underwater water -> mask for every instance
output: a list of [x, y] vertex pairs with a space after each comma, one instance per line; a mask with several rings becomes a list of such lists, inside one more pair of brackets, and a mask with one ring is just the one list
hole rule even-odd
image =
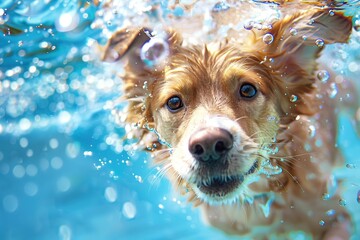
[[[199, 210], [188, 205], [185, 199], [174, 193], [166, 179], [156, 179], [157, 169], [152, 166], [149, 154], [134, 149], [132, 140], [124, 139], [125, 127], [118, 124], [113, 110], [123, 109], [124, 105], [116, 103], [122, 88], [121, 80], [117, 74], [122, 71], [120, 63], [105, 63], [100, 61], [101, 47], [116, 29], [130, 23], [154, 22], [161, 18], [175, 23], [187, 18], [202, 16], [202, 33], [211, 32], [212, 18], [210, 13], [226, 11], [230, 8], [239, 7], [223, 1], [179, 1], [185, 4], [193, 4], [191, 8], [174, 5], [173, 1], [143, 1], [27, 0], [16, 1], [2, 0], [0, 4], [0, 225], [0, 239], [8, 240], [27, 239], [195, 239], [229, 239], [230, 237], [201, 223]], [[360, 141], [351, 122], [349, 115], [340, 113], [339, 135], [338, 144], [346, 159], [346, 164], [335, 175], [344, 179], [346, 187], [341, 204], [352, 213], [358, 225], [353, 240], [360, 236], [360, 161], [359, 157]], [[354, 30], [349, 44], [329, 47], [323, 58], [334, 57], [333, 68], [351, 78], [359, 90], [360, 62], [360, 17], [358, 1], [348, 1], [347, 13], [354, 16]], [[277, 4], [252, 1], [254, 10], [253, 19], [259, 21], [259, 13], [278, 14]], [[229, 29], [224, 26], [213, 37], [220, 36]], [[300, 234], [293, 239], [303, 239]], [[238, 25], [243, 29], [244, 21]]]

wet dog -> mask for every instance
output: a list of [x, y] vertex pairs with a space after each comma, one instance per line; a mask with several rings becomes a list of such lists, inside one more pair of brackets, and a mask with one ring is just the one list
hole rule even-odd
[[[351, 218], [341, 203], [339, 182], [332, 174], [335, 167], [342, 165], [342, 159], [336, 147], [336, 102], [329, 91], [334, 84], [340, 85], [338, 92], [347, 92], [345, 80], [328, 76], [329, 72], [319, 67], [316, 61], [320, 53], [327, 44], [347, 42], [352, 28], [351, 19], [337, 12], [318, 8], [293, 14], [275, 22], [270, 29], [253, 31], [253, 35], [242, 44], [226, 40], [201, 46], [186, 45], [177, 32], [167, 29], [166, 34], [153, 36], [149, 28], [128, 28], [116, 32], [109, 41], [104, 51], [104, 59], [126, 59], [124, 82], [124, 96], [129, 102], [126, 122], [138, 126], [129, 131], [139, 139], [139, 144], [154, 152], [155, 161], [163, 166], [163, 171], [180, 191], [189, 196], [189, 200], [200, 206], [206, 222], [230, 234], [246, 235], [255, 239], [282, 238], [288, 239], [290, 232], [306, 233], [316, 239], [348, 239], [351, 233]], [[344, 102], [351, 101], [344, 96]]]

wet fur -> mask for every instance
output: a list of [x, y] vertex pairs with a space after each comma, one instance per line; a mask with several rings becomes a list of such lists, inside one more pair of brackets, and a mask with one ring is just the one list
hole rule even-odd
[[[201, 46], [183, 46], [183, 41], [177, 32], [169, 29], [166, 39], [170, 47], [170, 55], [166, 62], [154, 68], [147, 68], [138, 56], [141, 46], [151, 38], [144, 28], [124, 29], [115, 33], [104, 50], [104, 59], [117, 60], [122, 57], [129, 60], [125, 66], [124, 85], [125, 98], [129, 103], [125, 122], [136, 125], [130, 133], [139, 139], [139, 146], [151, 149], [156, 163], [164, 166], [159, 175], [166, 175], [180, 192], [188, 195], [190, 201], [201, 206], [204, 220], [210, 224], [230, 234], [247, 235], [257, 239], [268, 239], [271, 233], [278, 238], [288, 238], [289, 231], [302, 231], [318, 239], [348, 239], [352, 231], [350, 217], [345, 208], [339, 205], [341, 187], [331, 194], [330, 200], [323, 200], [323, 194], [328, 192], [327, 186], [339, 181], [333, 178], [332, 170], [343, 163], [341, 156], [336, 147], [336, 100], [329, 98], [326, 92], [334, 79], [330, 79], [326, 85], [315, 80], [315, 72], [318, 68], [316, 61], [322, 49], [314, 45], [316, 39], [321, 38], [326, 44], [346, 42], [351, 32], [351, 20], [340, 13], [330, 17], [328, 8], [296, 13], [276, 22], [270, 30], [253, 32], [253, 36], [241, 46], [228, 41]], [[192, 133], [203, 127], [224, 127], [234, 135], [234, 149], [226, 160], [226, 167], [216, 168], [199, 166], [188, 151], [188, 140]], [[245, 176], [245, 180], [234, 193], [226, 196], [205, 196], [196, 188], [196, 184], [216, 175], [244, 174], [258, 161], [256, 172]], [[245, 82], [257, 87], [259, 93], [255, 99], [249, 100], [240, 99], [238, 95], [239, 86]], [[185, 104], [184, 109], [176, 113], [169, 112], [165, 105], [168, 99], [174, 95], [181, 96]], [[351, 88], [345, 80], [339, 86], [339, 96], [344, 96], [344, 103], [351, 105], [357, 102], [353, 94], [349, 99], [345, 97]], [[261, 37], [266, 33], [271, 33], [274, 37], [272, 44], [265, 44]], [[295, 37], [288, 32], [293, 27], [299, 32]], [[268, 215], [261, 209], [270, 203]], [[308, 134], [313, 125], [317, 135]], [[299, 99], [294, 102], [290, 101], [292, 94]], [[334, 215], [327, 214], [330, 209], [336, 210]], [[161, 141], [167, 141], [171, 147], [164, 145]], [[157, 135], [148, 130], [157, 129]], [[272, 174], [280, 169], [282, 173]], [[320, 221], [326, 222], [322, 227]]]

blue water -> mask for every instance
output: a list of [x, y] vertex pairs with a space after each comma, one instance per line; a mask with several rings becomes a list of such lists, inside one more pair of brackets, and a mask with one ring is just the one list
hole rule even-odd
[[[102, 63], [99, 59], [99, 45], [103, 45], [113, 31], [128, 21], [141, 22], [145, 18], [156, 19], [159, 15], [165, 19], [171, 16], [180, 18], [203, 13], [206, 8], [224, 12], [233, 6], [210, 1], [202, 10], [186, 11], [182, 7], [168, 8], [168, 1], [119, 1], [110, 7], [103, 3], [96, 4], [92, 1], [78, 0], [49, 1], [45, 0], [25, 0], [19, 1], [3, 0], [0, 4], [0, 214], [0, 239], [62, 239], [226, 239], [230, 238], [218, 231], [203, 225], [200, 219], [198, 209], [190, 207], [184, 199], [172, 191], [167, 179], [156, 179], [157, 169], [150, 166], [151, 161], [148, 155], [133, 149], [132, 141], [123, 139], [125, 130], [118, 123], [111, 111], [122, 109], [123, 105], [115, 103], [121, 92], [121, 80], [116, 74], [122, 69], [116, 64]], [[343, 198], [359, 224], [360, 204], [355, 200], [360, 189], [359, 158], [360, 140], [356, 134], [348, 116], [340, 115], [339, 144], [349, 165], [338, 172], [339, 177], [346, 177], [347, 188]], [[354, 31], [350, 44], [342, 49], [341, 53], [346, 55], [337, 66], [338, 70], [357, 80], [360, 73], [360, 33]], [[355, 0], [353, 5], [346, 10], [354, 16], [359, 9]], [[158, 6], [158, 11], [148, 11], [153, 4]]]

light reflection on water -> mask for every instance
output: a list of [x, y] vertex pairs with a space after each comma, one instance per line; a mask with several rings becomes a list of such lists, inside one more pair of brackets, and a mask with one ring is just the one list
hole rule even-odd
[[[34, 239], [122, 239], [129, 236], [133, 239], [164, 239], [175, 238], [198, 239], [202, 237], [209, 239], [228, 239], [223, 234], [204, 226], [199, 219], [198, 212], [187, 205], [184, 200], [171, 191], [167, 181], [155, 181], [156, 169], [148, 170], [148, 156], [133, 149], [132, 140], [123, 139], [124, 129], [116, 124], [118, 120], [111, 113], [114, 109], [121, 109], [123, 105], [117, 105], [115, 100], [121, 91], [121, 80], [117, 75], [119, 68], [116, 64], [101, 63], [98, 59], [100, 50], [96, 42], [103, 44], [114, 30], [130, 21], [141, 24], [148, 17], [152, 23], [160, 16], [176, 22], [183, 17], [189, 17], [190, 13], [181, 7], [169, 8], [171, 1], [120, 1], [108, 4], [82, 0], [36, 1], [15, 1], [7, 0], [0, 3], [0, 112], [0, 239], [26, 239], [30, 236]], [[356, 195], [360, 188], [357, 174], [360, 163], [356, 156], [359, 142], [347, 117], [341, 117], [339, 145], [344, 151], [348, 167], [338, 173], [339, 177], [346, 175], [349, 183], [344, 200], [352, 212], [359, 213], [360, 209]], [[338, 50], [333, 68], [353, 76], [360, 73], [359, 34], [355, 32], [350, 47]], [[210, 12], [226, 11], [234, 5], [209, 1], [202, 4], [201, 12], [194, 6], [191, 16], [202, 15], [207, 8], [209, 13], [204, 17], [202, 31], [209, 32], [212, 26]], [[267, 6], [270, 15], [277, 16], [276, 8]], [[230, 30], [227, 25], [219, 29], [220, 35]], [[151, 9], [151, 5], [157, 5], [156, 11]], [[355, 5], [349, 12], [356, 11]], [[234, 28], [244, 28], [242, 24]], [[264, 26], [256, 23], [254, 27]], [[185, 1], [188, 5], [193, 1]]]

